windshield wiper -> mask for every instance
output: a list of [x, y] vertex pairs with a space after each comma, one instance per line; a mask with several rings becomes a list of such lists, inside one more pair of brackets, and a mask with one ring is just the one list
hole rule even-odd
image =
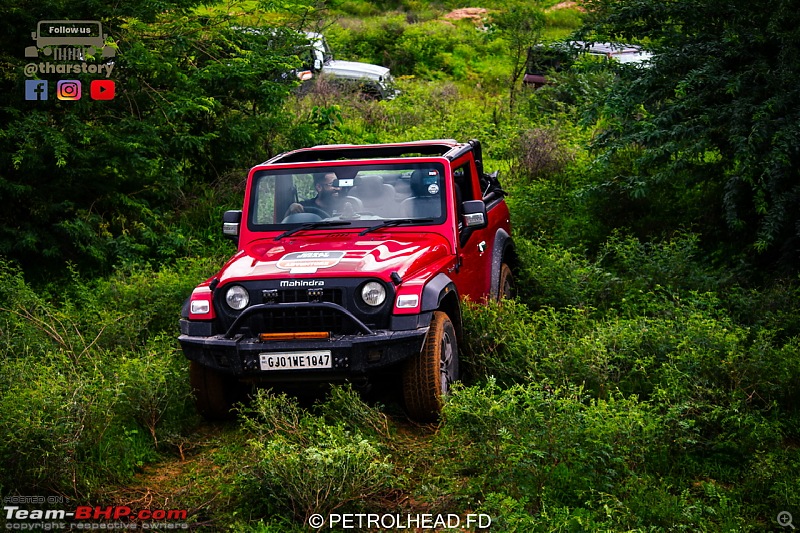
[[431, 222], [435, 219], [431, 218], [404, 218], [402, 219], [395, 219], [387, 220], [377, 225], [366, 228], [360, 232], [359, 231], [359, 236], [362, 236], [370, 232], [387, 227], [394, 226], [417, 223], [418, 222]]
[[317, 221], [315, 222], [306, 223], [286, 231], [274, 238], [276, 241], [301, 231], [326, 227], [336, 226], [351, 225], [353, 222], [345, 221]]

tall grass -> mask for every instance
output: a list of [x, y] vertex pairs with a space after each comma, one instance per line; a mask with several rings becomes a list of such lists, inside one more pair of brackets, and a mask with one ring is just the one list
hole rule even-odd
[[185, 360], [176, 348], [177, 321], [182, 303], [195, 284], [211, 270], [210, 260], [184, 260], [164, 270], [139, 267], [120, 272], [108, 279], [85, 280], [74, 274], [69, 285], [34, 290], [10, 262], [0, 264], [0, 332], [0, 401], [4, 414], [0, 422], [4, 438], [0, 446], [3, 467], [0, 477], [1, 491], [47, 490], [79, 497], [90, 495], [109, 483], [122, 482], [159, 454], [175, 452], [174, 444], [196, 420], [189, 393]]

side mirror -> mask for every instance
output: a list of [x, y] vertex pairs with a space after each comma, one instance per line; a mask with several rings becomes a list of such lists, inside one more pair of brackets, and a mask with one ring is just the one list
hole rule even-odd
[[228, 238], [238, 243], [239, 233], [242, 214], [242, 210], [228, 210], [223, 215], [223, 235]]
[[470, 200], [462, 203], [462, 223], [464, 228], [479, 229], [487, 226], [488, 222], [487, 212], [485, 203], [480, 200]]

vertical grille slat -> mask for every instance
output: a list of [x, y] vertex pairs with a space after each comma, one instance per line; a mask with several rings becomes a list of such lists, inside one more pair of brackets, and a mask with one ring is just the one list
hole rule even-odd
[[[278, 291], [278, 302], [284, 303], [309, 302], [309, 294], [308, 289], [282, 289]], [[320, 301], [334, 303], [338, 305], [342, 305], [343, 301], [342, 291], [339, 289], [323, 289]]]
[[311, 308], [277, 308], [260, 313], [264, 332], [316, 331], [327, 331], [335, 333], [351, 333], [350, 321], [345, 319], [341, 314], [327, 309]]

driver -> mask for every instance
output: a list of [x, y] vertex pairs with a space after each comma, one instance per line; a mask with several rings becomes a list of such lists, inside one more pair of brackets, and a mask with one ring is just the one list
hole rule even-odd
[[309, 207], [318, 209], [323, 211], [327, 214], [331, 215], [338, 206], [340, 188], [337, 184], [337, 175], [333, 172], [329, 172], [324, 174], [318, 174], [314, 176], [314, 185], [317, 193], [316, 197], [307, 199], [300, 202], [303, 207]]

